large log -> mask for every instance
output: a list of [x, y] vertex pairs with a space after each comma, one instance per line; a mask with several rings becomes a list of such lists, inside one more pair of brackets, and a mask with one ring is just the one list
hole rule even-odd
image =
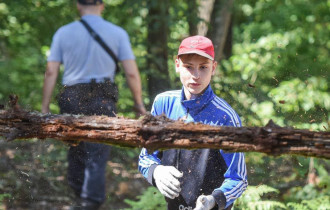
[[0, 110], [0, 136], [4, 136], [6, 140], [39, 138], [37, 139], [51, 138], [64, 141], [84, 141], [93, 142], [130, 147], [145, 147], [152, 150], [157, 149], [180, 148], [192, 149], [203, 148], [223, 149], [229, 151], [254, 152], [261, 152], [272, 155], [293, 154], [318, 157], [330, 159], [330, 132], [317, 132], [306, 130], [299, 130], [290, 128], [280, 127], [271, 123], [264, 127], [244, 127], [240, 128], [232, 127], [218, 127], [207, 125], [191, 123], [185, 123], [181, 121], [172, 121], [163, 116], [155, 118], [149, 114], [142, 119], [138, 120], [115, 117], [43, 114], [36, 112], [29, 112], [16, 108], [8, 110]]

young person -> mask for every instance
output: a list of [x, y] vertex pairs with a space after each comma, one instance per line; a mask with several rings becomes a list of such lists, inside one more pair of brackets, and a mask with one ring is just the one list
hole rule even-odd
[[[230, 209], [235, 199], [239, 197], [247, 187], [247, 172], [243, 153], [228, 153], [222, 150], [206, 149], [189, 150], [179, 149], [173, 149], [162, 151], [155, 151], [149, 154], [147, 149], [143, 148], [139, 157], [139, 171], [142, 173], [149, 183], [156, 187], [164, 195], [168, 205], [168, 209], [194, 209], [198, 210], [219, 209]], [[154, 101], [151, 112], [154, 116], [164, 114], [169, 118], [173, 120], [183, 119], [187, 122], [195, 122], [217, 126], [230, 126], [241, 127], [241, 122], [239, 117], [229, 104], [213, 93], [210, 82], [216, 70], [217, 63], [214, 59], [214, 48], [212, 42], [208, 38], [201, 36], [193, 36], [185, 39], [181, 42], [175, 62], [176, 72], [180, 74], [180, 79], [183, 86], [182, 90], [168, 91], [157, 95]]]
[[[60, 28], [54, 35], [47, 64], [47, 69], [45, 75], [43, 91], [42, 112], [48, 113], [52, 94], [58, 75], [60, 65], [64, 64], [64, 72], [62, 84], [65, 88], [59, 99], [59, 104], [61, 113], [92, 115], [100, 115], [115, 116], [116, 110], [116, 91], [113, 83], [116, 71], [116, 62], [98, 42], [93, 38], [89, 32], [80, 21], [75, 21]], [[98, 209], [105, 199], [105, 175], [106, 163], [109, 156], [110, 147], [106, 145], [84, 142], [80, 142], [78, 146], [70, 148], [68, 155], [68, 181], [77, 196], [73, 209], [83, 209], [94, 210]], [[104, 6], [102, 0], [77, 0], [77, 8], [81, 15], [81, 19], [87, 23], [102, 39], [105, 43], [112, 51], [116, 58], [121, 62], [131, 91], [135, 102], [135, 108], [137, 115], [141, 115], [145, 113], [145, 109], [142, 101], [142, 94], [140, 76], [131, 47], [128, 34], [124, 29], [105, 20], [101, 16]]]

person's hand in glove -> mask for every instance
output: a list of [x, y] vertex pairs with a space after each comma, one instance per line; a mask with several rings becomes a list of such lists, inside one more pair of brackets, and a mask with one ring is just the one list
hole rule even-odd
[[175, 199], [174, 198], [179, 196], [179, 192], [181, 191], [179, 179], [184, 175], [174, 167], [172, 166], [168, 166], [158, 165], [154, 170], [153, 176], [156, 185], [161, 194], [171, 199]]
[[212, 209], [215, 205], [215, 200], [213, 196], [211, 195], [200, 195], [197, 200], [196, 202], [196, 206], [194, 210], [207, 210]]

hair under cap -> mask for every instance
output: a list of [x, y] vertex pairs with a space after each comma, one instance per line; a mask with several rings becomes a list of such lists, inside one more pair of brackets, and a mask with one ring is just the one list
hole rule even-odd
[[78, 0], [79, 3], [85, 5], [98, 5], [103, 3], [103, 1], [101, 0]]
[[214, 47], [212, 41], [206, 37], [197, 35], [198, 36], [192, 36], [184, 39], [181, 43], [178, 51], [178, 55], [189, 54], [197, 54], [201, 56], [205, 57], [209, 59], [214, 60]]

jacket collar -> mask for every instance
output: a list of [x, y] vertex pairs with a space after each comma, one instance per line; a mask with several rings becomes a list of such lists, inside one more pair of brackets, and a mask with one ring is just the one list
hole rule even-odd
[[214, 94], [212, 89], [210, 85], [208, 85], [208, 86], [204, 93], [196, 98], [191, 100], [186, 100], [185, 97], [184, 91], [184, 87], [182, 88], [181, 95], [181, 104], [187, 109], [188, 109], [191, 114], [197, 113], [201, 110], [214, 98]]
[[88, 20], [102, 20], [103, 18], [101, 16], [97, 15], [89, 14], [85, 14], [87, 15], [83, 15], [81, 18], [81, 19]]

